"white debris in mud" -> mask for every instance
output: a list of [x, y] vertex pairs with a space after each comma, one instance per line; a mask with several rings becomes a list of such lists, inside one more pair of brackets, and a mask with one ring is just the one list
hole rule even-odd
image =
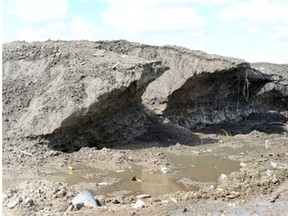
[[161, 167], [161, 169], [160, 169], [163, 174], [164, 172], [164, 174], [168, 172], [170, 169], [166, 167]]
[[146, 206], [145, 202], [144, 202], [140, 199], [139, 198], [133, 206], [133, 208], [137, 209], [138, 208], [142, 208]]
[[288, 169], [288, 165], [286, 164], [279, 164], [281, 163], [276, 164], [276, 163], [271, 161], [270, 163], [272, 167], [272, 168], [277, 169]]
[[222, 180], [226, 179], [227, 177], [227, 175], [223, 174], [221, 174], [219, 178]]
[[248, 165], [244, 163], [245, 162], [240, 162], [240, 167], [246, 167]]
[[151, 198], [151, 195], [147, 194], [142, 194], [135, 197], [138, 199]]

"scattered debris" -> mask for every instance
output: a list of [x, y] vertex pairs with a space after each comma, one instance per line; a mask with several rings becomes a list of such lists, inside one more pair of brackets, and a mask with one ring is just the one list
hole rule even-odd
[[166, 167], [161, 167], [161, 169], [160, 169], [163, 174], [164, 172], [164, 174], [168, 172], [170, 169]]
[[271, 145], [269, 141], [267, 140], [265, 140], [265, 148], [268, 149], [272, 146]]
[[247, 172], [245, 172], [242, 178], [241, 182], [244, 182], [246, 178], [247, 174]]
[[133, 206], [133, 208], [137, 209], [138, 208], [142, 208], [146, 206], [145, 202], [140, 199], [139, 198]]
[[144, 181], [138, 178], [135, 177], [137, 176], [134, 176], [129, 180], [138, 182], [142, 182]]
[[74, 171], [74, 167], [70, 166], [68, 166], [67, 169], [72, 171], [73, 169]]
[[24, 203], [28, 206], [32, 206], [34, 203], [33, 199], [32, 199], [29, 197], [27, 197], [24, 201]]
[[174, 198], [171, 198], [169, 199], [175, 203], [178, 203], [178, 201]]
[[142, 195], [137, 195], [136, 198], [138, 199], [151, 198], [151, 195], [147, 194], [140, 194]]
[[227, 179], [227, 175], [225, 174], [221, 174], [218, 179], [219, 179], [220, 182], [222, 182], [226, 180]]
[[229, 199], [233, 199], [240, 196], [240, 194], [238, 192], [232, 191], [229, 195], [225, 196]]
[[96, 184], [98, 185], [96, 186], [101, 186], [99, 187], [104, 186], [110, 185], [106, 182], [100, 182]]
[[280, 193], [277, 193], [277, 194], [272, 197], [272, 198], [268, 200], [269, 202], [273, 203], [280, 197]]
[[7, 206], [9, 209], [13, 209], [19, 202], [20, 200], [18, 198], [14, 197], [8, 204]]
[[115, 70], [117, 69], [117, 67], [120, 63], [121, 62], [117, 62], [116, 64], [112, 66], [112, 69]]
[[286, 164], [279, 164], [281, 163], [276, 164], [276, 163], [271, 161], [270, 163], [272, 167], [272, 168], [277, 169], [288, 169], [288, 165]]
[[35, 157], [34, 155], [26, 151], [19, 150], [19, 152], [30, 156]]
[[111, 203], [114, 204], [120, 204], [120, 202], [117, 198], [113, 198], [115, 199], [112, 199]]
[[65, 212], [66, 213], [70, 211], [77, 211], [81, 209], [83, 206], [84, 208], [84, 204], [83, 203], [79, 203], [75, 205], [70, 205]]

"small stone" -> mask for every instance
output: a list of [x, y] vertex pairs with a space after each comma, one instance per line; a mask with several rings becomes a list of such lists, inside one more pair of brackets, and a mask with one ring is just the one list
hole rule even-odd
[[145, 202], [144, 202], [140, 199], [138, 199], [134, 205], [133, 208], [138, 209], [136, 208], [141, 208], [145, 207]]
[[208, 198], [208, 195], [205, 193], [201, 195], [201, 198], [206, 199]]
[[67, 169], [72, 171], [73, 169], [74, 171], [74, 167], [70, 166], [68, 166]]
[[276, 175], [273, 175], [272, 179], [272, 183], [275, 184], [279, 182], [278, 177], [277, 179]]
[[115, 204], [119, 204], [120, 203], [116, 198], [112, 200], [111, 203]]
[[218, 179], [220, 182], [225, 182], [227, 178], [227, 175], [223, 174], [221, 174]]
[[274, 195], [269, 201], [269, 202], [274, 203], [280, 196], [279, 192], [278, 194]]
[[76, 203], [78, 204], [74, 205], [73, 211], [77, 211], [81, 209], [83, 206], [84, 208], [84, 203]]
[[223, 192], [224, 190], [224, 189], [220, 187], [216, 189], [218, 190], [216, 191]]
[[74, 207], [75, 206], [71, 205], [66, 209], [65, 213], [72, 211], [73, 211]]
[[164, 174], [168, 172], [170, 170], [166, 167], [163, 167], [160, 169], [163, 174], [164, 172]]
[[7, 207], [10, 209], [13, 209], [19, 202], [20, 201], [16, 198], [14, 198], [8, 203]]
[[134, 176], [129, 180], [133, 181], [142, 182], [144, 181], [138, 178], [135, 177], [137, 176]]
[[68, 198], [70, 198], [74, 196], [75, 195], [71, 192], [68, 192], [66, 196]]
[[137, 178], [134, 176], [129, 180], [133, 181], [137, 181]]
[[63, 189], [59, 191], [57, 195], [58, 198], [62, 198], [66, 196], [67, 192]]
[[236, 198], [236, 195], [232, 194], [229, 195], [225, 197], [229, 198], [227, 199], [232, 199]]
[[203, 195], [199, 192], [195, 192], [195, 197], [197, 198], [201, 198], [202, 196]]
[[270, 162], [270, 163], [272, 167], [272, 168], [276, 169], [277, 168], [277, 164], [274, 162]]
[[244, 163], [245, 162], [240, 162], [240, 167], [246, 167], [248, 165]]
[[31, 206], [35, 203], [34, 202], [30, 197], [27, 197], [24, 201], [25, 204], [29, 206]]
[[174, 198], [170, 198], [172, 202], [173, 201], [175, 203], [179, 202]]
[[267, 176], [270, 177], [272, 176], [273, 172], [272, 170], [267, 170], [266, 173]]

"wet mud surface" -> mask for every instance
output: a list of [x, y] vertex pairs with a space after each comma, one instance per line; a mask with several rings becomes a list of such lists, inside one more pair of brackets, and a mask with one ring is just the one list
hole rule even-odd
[[[22, 149], [10, 147], [10, 155], [4, 153], [3, 180], [3, 207], [5, 215], [35, 215], [39, 214], [56, 215], [156, 215], [282, 215], [287, 214], [288, 194], [288, 141], [287, 126], [283, 125], [283, 132], [267, 133], [255, 130], [245, 133], [232, 134], [228, 129], [219, 125], [218, 131], [213, 128], [205, 128], [194, 133], [202, 140], [197, 144], [169, 144], [154, 142], [142, 142], [99, 149], [86, 147], [72, 153], [64, 153], [49, 149], [44, 145], [30, 145]], [[81, 208], [77, 211], [67, 211], [73, 198], [86, 188], [91, 189], [101, 205], [98, 209]], [[141, 208], [133, 208], [139, 198], [146, 204]], [[13, 157], [17, 160], [7, 162], [7, 157]]]

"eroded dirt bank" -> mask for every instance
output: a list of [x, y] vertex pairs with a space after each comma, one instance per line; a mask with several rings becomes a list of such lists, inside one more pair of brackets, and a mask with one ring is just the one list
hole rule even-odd
[[[266, 63], [250, 64], [242, 60], [223, 57], [177, 47], [159, 47], [121, 41], [101, 41], [97, 42], [81, 41], [48, 41], [31, 43], [17, 42], [3, 45], [3, 205], [4, 215], [163, 215], [287, 215], [288, 185], [288, 130], [287, 126], [288, 112], [287, 65], [274, 65]], [[98, 209], [89, 209], [84, 207], [77, 211], [66, 211], [77, 194], [87, 188], [91, 189], [101, 205]], [[133, 208], [138, 199], [144, 200], [145, 208]], [[142, 194], [150, 194], [145, 197], [136, 197]]]

